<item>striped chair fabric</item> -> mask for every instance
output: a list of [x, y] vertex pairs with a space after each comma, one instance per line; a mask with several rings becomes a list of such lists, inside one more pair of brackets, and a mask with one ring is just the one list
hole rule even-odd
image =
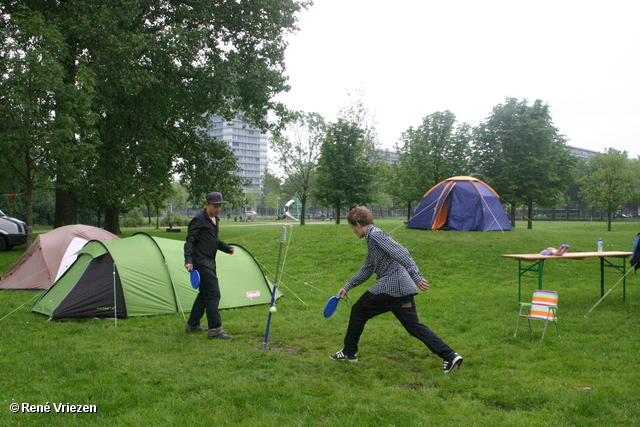
[[544, 320], [554, 321], [558, 302], [558, 296], [555, 291], [537, 290], [534, 293], [529, 314], [529, 317]]
[[532, 332], [530, 319], [541, 320], [545, 322], [544, 328], [541, 339], [544, 339], [548, 322], [553, 322], [559, 337], [559, 334], [556, 313], [558, 304], [558, 295], [556, 291], [540, 290], [536, 290], [533, 295], [532, 302], [530, 303], [520, 303], [520, 312], [517, 320], [516, 329], [514, 336], [517, 335], [519, 323], [521, 317], [527, 318], [530, 332]]

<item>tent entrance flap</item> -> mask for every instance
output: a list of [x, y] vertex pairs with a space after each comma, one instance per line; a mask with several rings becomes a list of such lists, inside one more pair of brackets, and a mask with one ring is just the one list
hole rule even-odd
[[435, 220], [432, 227], [431, 226], [432, 230], [438, 230], [444, 228], [446, 224], [448, 215], [447, 214], [448, 209], [447, 208], [447, 204], [446, 202], [441, 205]]
[[[76, 317], [123, 318], [127, 317], [126, 307], [120, 279], [118, 273], [114, 274], [114, 264], [110, 255], [106, 254], [93, 260], [87, 267], [78, 282], [51, 314], [51, 317], [58, 318]], [[115, 292], [117, 301], [113, 301]], [[91, 286], [85, 286], [90, 282]]]

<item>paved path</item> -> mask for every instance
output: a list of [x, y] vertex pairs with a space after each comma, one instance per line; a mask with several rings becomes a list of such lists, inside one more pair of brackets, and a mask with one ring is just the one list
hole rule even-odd
[[[300, 225], [300, 222], [288, 221], [277, 221], [271, 222], [251, 221], [239, 223], [235, 222], [225, 221], [221, 221], [221, 225], [226, 226], [249, 226], [272, 225]], [[317, 221], [306, 221], [304, 225], [323, 224], [335, 224], [335, 221]]]

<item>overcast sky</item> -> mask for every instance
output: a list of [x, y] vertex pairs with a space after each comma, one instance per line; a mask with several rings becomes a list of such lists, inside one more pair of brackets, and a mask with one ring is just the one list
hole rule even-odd
[[423, 117], [438, 111], [451, 110], [459, 121], [476, 125], [490, 115], [493, 108], [510, 97], [532, 101], [540, 99], [549, 104], [554, 124], [573, 146], [599, 151], [609, 147], [627, 151], [633, 159], [640, 154], [640, 0], [585, 1], [453, 0], [314, 0], [316, 4], [299, 15], [300, 32], [288, 37], [286, 63], [291, 91], [276, 98], [293, 109], [321, 113], [328, 121], [334, 121], [339, 110], [349, 105], [349, 93], [361, 92], [365, 107], [375, 116], [380, 143], [391, 149], [406, 128], [419, 126]]

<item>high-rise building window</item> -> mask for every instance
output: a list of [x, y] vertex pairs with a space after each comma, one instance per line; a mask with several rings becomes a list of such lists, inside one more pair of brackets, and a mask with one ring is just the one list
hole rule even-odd
[[238, 161], [238, 165], [241, 169], [238, 175], [249, 180], [253, 183], [248, 187], [243, 188], [246, 192], [251, 189], [260, 189], [263, 176], [266, 168], [268, 147], [268, 136], [260, 130], [241, 120], [241, 115], [237, 116], [234, 120], [226, 121], [220, 116], [216, 115], [211, 115], [209, 122], [209, 127], [206, 132], [211, 136], [219, 140], [227, 143]]

